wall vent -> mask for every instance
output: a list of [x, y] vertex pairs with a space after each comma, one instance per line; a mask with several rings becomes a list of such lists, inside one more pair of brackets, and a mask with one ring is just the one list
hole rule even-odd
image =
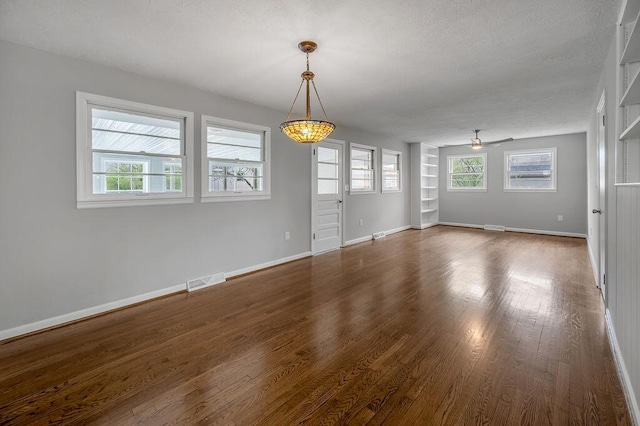
[[212, 275], [200, 278], [187, 281], [187, 290], [190, 292], [208, 287], [217, 284], [221, 283], [226, 282], [226, 277], [225, 279], [224, 273], [217, 273]]
[[373, 239], [376, 240], [382, 238], [386, 236], [386, 233], [384, 232], [377, 232], [372, 235]]
[[489, 225], [485, 224], [484, 226], [484, 230], [497, 231], [505, 231], [505, 226], [493, 225]]

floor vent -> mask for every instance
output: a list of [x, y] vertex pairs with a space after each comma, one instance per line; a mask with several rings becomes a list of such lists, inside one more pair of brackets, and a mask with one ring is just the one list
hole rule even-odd
[[378, 232], [373, 234], [373, 239], [376, 240], [382, 238], [386, 236], [386, 233], [384, 232]]
[[484, 228], [484, 230], [497, 231], [505, 231], [505, 226], [493, 225], [486, 225], [485, 223]]
[[217, 284], [225, 282], [226, 280], [224, 273], [218, 273], [209, 276], [187, 281], [187, 290], [190, 292], [208, 287]]

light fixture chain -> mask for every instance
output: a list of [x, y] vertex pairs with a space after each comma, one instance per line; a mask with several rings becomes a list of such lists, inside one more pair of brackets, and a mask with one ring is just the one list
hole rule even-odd
[[289, 121], [290, 116], [300, 92], [304, 83], [304, 79], [302, 79], [299, 88], [288, 113], [287, 117], [285, 121]]
[[316, 94], [319, 104], [323, 112], [326, 121], [329, 121], [325, 110], [318, 93], [314, 80], [312, 79], [311, 81], [313, 85], [314, 90]]

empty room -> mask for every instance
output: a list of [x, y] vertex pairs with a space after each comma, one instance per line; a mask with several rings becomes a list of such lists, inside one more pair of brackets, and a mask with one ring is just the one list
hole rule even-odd
[[0, 0], [0, 425], [193, 425], [473, 425], [631, 425], [640, 423], [640, 28], [640, 0], [558, 0], [350, 1]]

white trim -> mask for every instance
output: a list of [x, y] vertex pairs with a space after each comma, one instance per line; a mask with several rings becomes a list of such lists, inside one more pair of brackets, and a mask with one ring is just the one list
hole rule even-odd
[[180, 284], [174, 286], [115, 301], [50, 318], [6, 330], [0, 331], [0, 341], [22, 335], [61, 325], [78, 320], [107, 312], [148, 300], [175, 293], [181, 292], [186, 290], [186, 284]]
[[226, 278], [231, 278], [240, 275], [245, 274], [259, 270], [275, 266], [311, 256], [313, 254], [309, 251], [283, 258], [278, 259], [260, 264], [237, 270], [230, 272], [223, 273]]
[[[260, 200], [269, 200], [271, 197], [271, 128], [266, 126], [215, 117], [206, 115], [201, 115], [201, 181], [201, 202], [253, 201]], [[207, 148], [207, 129], [208, 125], [228, 127], [234, 130], [243, 130], [263, 133], [263, 159], [262, 163], [263, 169], [263, 191], [240, 192], [236, 193], [232, 192], [209, 192], [209, 161]]]
[[438, 222], [430, 222], [426, 223], [423, 223], [419, 226], [411, 226], [411, 229], [421, 230], [439, 225], [440, 224], [442, 224]]
[[[163, 204], [179, 204], [192, 203], [194, 195], [194, 113], [192, 112], [163, 107], [76, 91], [76, 169], [77, 209], [89, 208], [154, 205]], [[183, 164], [183, 192], [159, 192], [136, 194], [94, 194], [92, 181], [93, 171], [92, 149], [91, 145], [89, 116], [90, 104], [107, 108], [113, 108], [126, 110], [143, 115], [146, 114], [159, 115], [169, 119], [184, 120], [184, 153], [179, 157], [184, 159]]]
[[125, 207], [123, 206], [132, 207], [143, 206], [160, 205], [183, 204], [190, 204], [194, 202], [194, 198], [193, 197], [177, 199], [169, 198], [160, 198], [146, 199], [141, 196], [139, 200], [112, 200], [80, 201], [77, 204], [77, 209], [107, 208], [114, 207]]
[[[503, 183], [503, 192], [557, 192], [557, 147], [552, 147], [548, 148], [527, 149], [504, 151]], [[552, 173], [552, 183], [553, 187], [548, 189], [542, 188], [529, 189], [525, 188], [511, 188], [508, 186], [510, 182], [508, 166], [508, 160], [510, 155], [535, 154], [539, 154], [542, 153], [551, 153], [552, 155], [551, 169]]]
[[[111, 311], [138, 303], [179, 292], [186, 291], [186, 281], [185, 283], [139, 295], [69, 313], [24, 325], [5, 330], [0, 330], [0, 342], [7, 339], [43, 330], [49, 328], [63, 325], [68, 323]], [[229, 278], [267, 268], [311, 256], [311, 252], [309, 251], [245, 268], [227, 273], [224, 273], [224, 277]]]
[[[465, 154], [447, 155], [447, 176], [447, 192], [487, 192], [488, 185], [487, 172], [487, 153], [485, 152], [474, 154]], [[451, 186], [451, 159], [468, 158], [474, 158], [479, 157], [483, 158], [483, 186], [479, 188], [455, 188]]]
[[[373, 239], [373, 234], [351, 240], [345, 242], [345, 247], [369, 241]], [[411, 229], [411, 225], [406, 225], [400, 227], [394, 228], [390, 230], [384, 231], [380, 231], [388, 235], [396, 233]]]
[[589, 239], [587, 239], [587, 245], [589, 257], [596, 286], [600, 289], [600, 285], [598, 275], [598, 270], [599, 266], [598, 266], [592, 249], [591, 244]]
[[[377, 182], [378, 178], [377, 174], [379, 169], [378, 160], [378, 147], [370, 146], [350, 142], [349, 145], [349, 195], [364, 194], [373, 194], [378, 193]], [[354, 148], [366, 151], [372, 151], [372, 169], [373, 173], [372, 180], [372, 190], [353, 190], [353, 179], [352, 156], [352, 151]], [[359, 171], [363, 169], [355, 169]]]
[[372, 240], [372, 235], [369, 235], [362, 237], [351, 240], [349, 240], [345, 242], [345, 246], [349, 246], [361, 243]]
[[[521, 228], [505, 227], [505, 231], [536, 234], [547, 235], [562, 236], [578, 238], [582, 238], [586, 239], [588, 235], [580, 233], [574, 233], [558, 231], [538, 230]], [[473, 228], [484, 229], [484, 225], [470, 224], [463, 223], [445, 222], [440, 222], [437, 224], [441, 225], [463, 227]]]
[[635, 425], [640, 424], [640, 408], [637, 401], [630, 376], [623, 358], [621, 350], [619, 346], [614, 326], [609, 309], [606, 309], [605, 316], [610, 345], [614, 358], [618, 373], [621, 379], [623, 389], [632, 419]]

